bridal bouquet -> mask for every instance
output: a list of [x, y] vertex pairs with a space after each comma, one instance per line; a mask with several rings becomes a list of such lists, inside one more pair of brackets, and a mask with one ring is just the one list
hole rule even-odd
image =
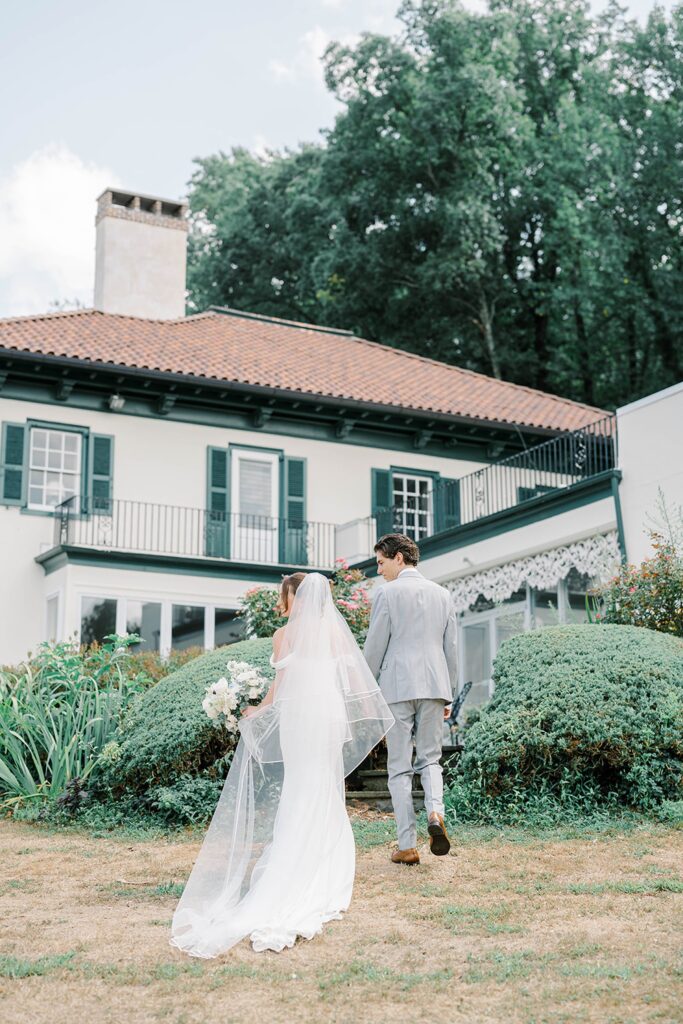
[[202, 703], [203, 708], [209, 718], [222, 725], [231, 733], [237, 734], [239, 718], [237, 712], [252, 701], [260, 699], [267, 690], [268, 682], [257, 669], [246, 662], [231, 660], [226, 664], [226, 675], [208, 687]]

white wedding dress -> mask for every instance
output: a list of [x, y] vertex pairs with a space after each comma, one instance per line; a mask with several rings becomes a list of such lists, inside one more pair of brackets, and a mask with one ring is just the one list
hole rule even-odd
[[345, 806], [344, 777], [360, 763], [393, 723], [393, 717], [346, 623], [333, 604], [328, 581], [320, 574], [310, 573], [298, 588], [278, 661], [270, 660], [277, 670], [273, 702], [240, 722], [241, 738], [209, 829], [173, 918], [171, 944], [196, 957], [217, 957], [248, 935], [256, 951], [280, 951], [293, 945], [299, 935], [310, 940], [328, 920], [340, 918], [350, 904], [355, 870], [354, 839]]

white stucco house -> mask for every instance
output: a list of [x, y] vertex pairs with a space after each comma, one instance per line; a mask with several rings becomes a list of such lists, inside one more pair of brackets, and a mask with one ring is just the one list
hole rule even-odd
[[[378, 534], [397, 529], [420, 541], [423, 573], [448, 587], [461, 617], [461, 682], [472, 681], [475, 704], [489, 696], [492, 657], [506, 635], [547, 622], [583, 618], [585, 590], [594, 578], [610, 574], [632, 544], [640, 556], [641, 515], [665, 469], [677, 500], [683, 488], [680, 455], [657, 468], [643, 430], [679, 430], [683, 392], [675, 388], [621, 411], [618, 415], [369, 342], [345, 332], [219, 308], [184, 316], [186, 209], [180, 203], [108, 189], [98, 201], [94, 309], [0, 320], [0, 551], [0, 663], [15, 663], [44, 639], [96, 639], [114, 631], [140, 633], [147, 649], [220, 644], [240, 635], [235, 613], [244, 590], [301, 567], [330, 571], [340, 557], [373, 573], [372, 547]], [[622, 426], [629, 445], [618, 445]]]

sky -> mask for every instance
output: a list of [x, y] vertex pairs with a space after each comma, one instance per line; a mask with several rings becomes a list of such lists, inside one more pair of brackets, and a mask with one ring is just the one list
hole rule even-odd
[[[94, 276], [95, 198], [109, 185], [174, 199], [186, 194], [194, 159], [239, 145], [258, 151], [318, 140], [320, 130], [331, 125], [338, 107], [323, 83], [320, 58], [330, 40], [353, 41], [362, 31], [395, 32], [398, 0], [141, 0], [20, 0], [0, 1], [0, 317], [46, 312], [52, 303], [77, 300], [90, 306]], [[643, 21], [655, 0], [623, 0], [631, 15]], [[484, 0], [468, 0], [466, 7], [482, 9]], [[595, 11], [606, 5], [602, 0], [594, 0]], [[669, 10], [675, 0], [664, 0], [663, 6]]]

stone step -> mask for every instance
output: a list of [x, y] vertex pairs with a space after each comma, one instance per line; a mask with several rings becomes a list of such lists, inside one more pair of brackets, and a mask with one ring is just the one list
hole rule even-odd
[[376, 790], [346, 791], [346, 800], [362, 800], [366, 801], [371, 800], [388, 800], [392, 799], [388, 790], [381, 790]]

